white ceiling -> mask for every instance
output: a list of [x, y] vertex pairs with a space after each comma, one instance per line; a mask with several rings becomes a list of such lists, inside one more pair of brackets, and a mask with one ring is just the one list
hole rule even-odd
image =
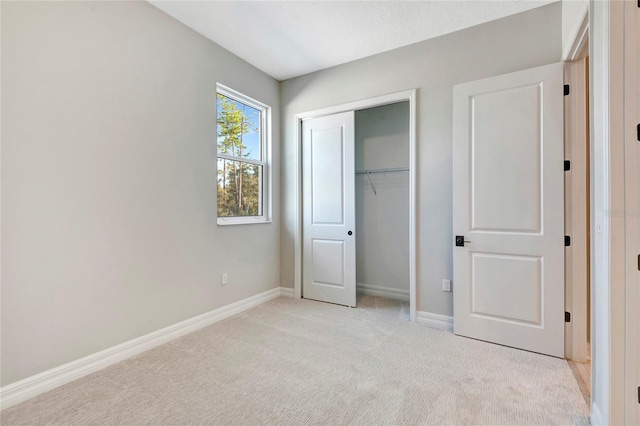
[[175, 1], [147, 0], [152, 4], [175, 18], [278, 80], [283, 80], [400, 47], [548, 4], [558, 0], [513, 0], [471, 1], [452, 0], [390, 1], [200, 1], [189, 0]]

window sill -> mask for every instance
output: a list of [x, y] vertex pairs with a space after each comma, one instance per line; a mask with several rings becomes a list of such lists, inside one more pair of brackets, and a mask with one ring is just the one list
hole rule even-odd
[[272, 221], [260, 216], [257, 217], [254, 216], [250, 217], [233, 217], [217, 218], [217, 226], [241, 225], [254, 224], [267, 224], [272, 223]]

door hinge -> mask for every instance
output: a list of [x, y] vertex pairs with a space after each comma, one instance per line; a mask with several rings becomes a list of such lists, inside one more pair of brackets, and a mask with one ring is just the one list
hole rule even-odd
[[569, 84], [565, 84], [564, 87], [564, 96], [568, 96], [570, 93], [570, 86]]
[[571, 237], [569, 236], [565, 236], [564, 239], [564, 244], [566, 247], [571, 246]]
[[571, 167], [571, 161], [569, 160], [565, 160], [564, 163], [564, 171], [570, 171]]
[[565, 312], [565, 322], [571, 322], [571, 313], [569, 312]]
[[[638, 402], [640, 405], [640, 385], [638, 388]], [[639, 8], [640, 6], [640, 0], [639, 1]]]
[[637, 126], [637, 140], [640, 141], [640, 123], [638, 123]]
[[639, 272], [640, 270], [640, 254], [638, 254], [637, 260], [638, 258], [637, 265]]

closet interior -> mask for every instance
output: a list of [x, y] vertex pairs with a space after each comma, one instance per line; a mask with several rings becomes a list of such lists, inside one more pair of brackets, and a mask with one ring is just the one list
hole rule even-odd
[[409, 256], [410, 249], [409, 238], [410, 175], [409, 171], [410, 159], [410, 103], [406, 101], [362, 110], [355, 111], [355, 171], [356, 248], [356, 285], [358, 297], [365, 295], [375, 296], [409, 302], [410, 269]]

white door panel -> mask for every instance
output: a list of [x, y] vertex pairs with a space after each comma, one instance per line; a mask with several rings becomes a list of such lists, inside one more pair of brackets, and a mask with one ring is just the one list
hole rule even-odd
[[313, 239], [311, 253], [313, 254], [312, 259], [312, 283], [317, 284], [344, 288], [344, 274], [345, 252], [344, 241]]
[[310, 155], [311, 190], [310, 194], [312, 198], [311, 203], [312, 209], [311, 224], [344, 224], [344, 208], [345, 196], [344, 192], [343, 161], [346, 149], [343, 134], [344, 129], [341, 124], [339, 127], [321, 128], [311, 129], [309, 141]]
[[562, 64], [545, 66], [454, 86], [454, 133], [453, 222], [454, 234], [468, 241], [463, 247], [454, 247], [454, 333], [461, 335], [560, 357], [564, 357], [564, 202]]
[[303, 278], [303, 297], [316, 300], [351, 306], [355, 306], [356, 293], [355, 262], [355, 213], [354, 112], [347, 112], [303, 121]]
[[510, 232], [540, 232], [540, 166], [541, 160], [540, 109], [541, 85], [533, 85], [480, 94], [470, 98], [473, 138], [471, 142], [472, 156], [471, 194], [473, 198], [472, 213], [472, 230], [480, 230]]
[[[471, 314], [478, 317], [531, 325], [540, 326], [541, 322], [541, 257], [504, 255], [483, 253], [472, 253], [471, 289], [473, 293], [471, 299], [472, 306]], [[514, 281], [513, 276], [518, 276], [517, 284]], [[511, 303], [502, 303], [506, 299]]]

